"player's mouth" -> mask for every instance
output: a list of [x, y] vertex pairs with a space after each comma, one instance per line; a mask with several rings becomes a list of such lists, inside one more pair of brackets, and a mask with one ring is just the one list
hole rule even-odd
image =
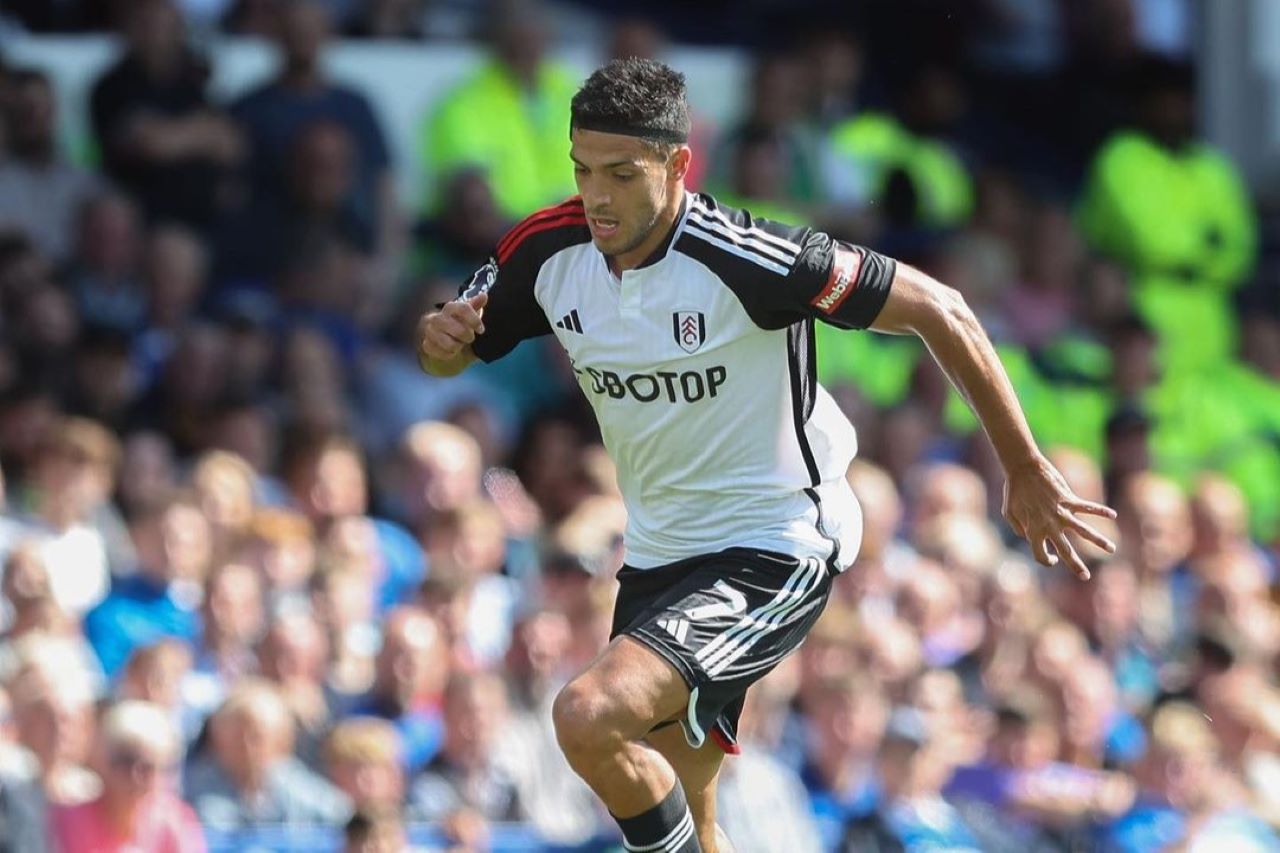
[[607, 238], [613, 236], [618, 231], [619, 223], [617, 220], [605, 218], [590, 217], [589, 220], [591, 230], [597, 238]]

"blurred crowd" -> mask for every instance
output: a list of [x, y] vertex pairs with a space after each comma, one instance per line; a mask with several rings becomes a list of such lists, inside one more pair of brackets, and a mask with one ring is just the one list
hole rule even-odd
[[[46, 69], [3, 64], [0, 80], [0, 850], [403, 849], [610, 849], [614, 824], [561, 758], [550, 723], [551, 698], [607, 641], [625, 520], [612, 469], [568, 364], [547, 338], [449, 381], [419, 372], [412, 334], [422, 311], [451, 296], [518, 217], [573, 192], [566, 127], [577, 74], [553, 59], [549, 17], [528, 2], [72, 1], [0, 3], [10, 27], [119, 29], [119, 53], [91, 90], [91, 140], [66, 140], [55, 122], [59, 96]], [[782, 28], [768, 49], [754, 49], [743, 114], [725, 127], [695, 116], [695, 186], [767, 217], [808, 222], [920, 265], [964, 293], [994, 338], [1038, 437], [1077, 494], [1116, 506], [1116, 557], [1079, 543], [1094, 572], [1089, 584], [1037, 566], [1000, 521], [1001, 473], [978, 426], [915, 341], [820, 329], [819, 375], [859, 429], [861, 452], [847, 474], [866, 514], [863, 547], [806, 644], [749, 693], [740, 756], [725, 762], [719, 819], [740, 850], [1280, 850], [1280, 285], [1259, 270], [1260, 224], [1247, 189], [1226, 157], [1196, 139], [1190, 2], [965, 0], [966, 25], [947, 28], [911, 0], [828, 25]], [[326, 74], [324, 54], [334, 34], [483, 38], [487, 57], [422, 118], [418, 153], [435, 189], [415, 210], [396, 198], [390, 149], [368, 97]], [[189, 34], [219, 28], [271, 38], [281, 61], [272, 77], [229, 104], [207, 93], [212, 59]], [[663, 56], [669, 35], [623, 2], [599, 56]], [[906, 13], [921, 15], [912, 46], [891, 40]]]

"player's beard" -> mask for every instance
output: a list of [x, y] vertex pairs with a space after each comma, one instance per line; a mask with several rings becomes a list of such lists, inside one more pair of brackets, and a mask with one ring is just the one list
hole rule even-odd
[[624, 246], [606, 251], [606, 257], [612, 258], [633, 251], [646, 241], [651, 235], [658, 222], [659, 216], [659, 208], [652, 205], [648, 212], [647, 221]]

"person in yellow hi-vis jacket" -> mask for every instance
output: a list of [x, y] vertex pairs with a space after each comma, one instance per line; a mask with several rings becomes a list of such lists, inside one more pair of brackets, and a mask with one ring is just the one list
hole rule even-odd
[[[493, 55], [466, 81], [446, 95], [421, 126], [420, 157], [436, 188], [454, 170], [475, 165], [484, 168], [503, 214], [515, 220], [575, 192], [572, 169], [567, 165], [570, 143], [567, 132], [571, 99], [580, 81], [574, 73], [544, 57], [545, 33], [542, 25], [526, 11], [494, 18]], [[438, 205], [439, 198], [430, 198], [428, 208]]]
[[1136, 129], [1119, 131], [1104, 144], [1093, 162], [1079, 213], [1080, 226], [1095, 249], [1125, 265], [1135, 279], [1134, 305], [1159, 336], [1163, 366], [1174, 372], [1213, 368], [1235, 353], [1236, 327], [1230, 295], [1251, 273], [1257, 254], [1257, 221], [1250, 199], [1234, 166], [1220, 152], [1192, 138], [1194, 127], [1193, 76], [1187, 68], [1162, 59], [1149, 59], [1138, 76], [1139, 97]]

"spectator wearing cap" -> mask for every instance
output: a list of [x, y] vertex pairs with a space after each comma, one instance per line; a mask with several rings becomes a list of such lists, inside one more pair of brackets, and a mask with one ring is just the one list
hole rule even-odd
[[876, 808], [870, 815], [852, 822], [843, 839], [843, 849], [850, 851], [927, 850], [973, 851], [988, 849], [954, 806], [942, 796], [942, 788], [951, 768], [938, 750], [927, 721], [917, 708], [905, 706], [897, 708], [890, 714], [877, 758], [877, 774], [880, 790]]
[[116, 579], [109, 596], [85, 617], [85, 633], [96, 652], [108, 677], [114, 677], [135, 648], [169, 636], [191, 641], [196, 637], [199, 629], [198, 607], [200, 591], [211, 559], [211, 543], [208, 521], [192, 498], [183, 492], [169, 496], [162, 504], [147, 509], [134, 518], [131, 527], [139, 559], [137, 574]]
[[204, 825], [210, 829], [229, 830], [251, 827], [338, 824], [350, 814], [347, 797], [292, 756], [295, 732], [294, 720], [283, 698], [271, 683], [258, 679], [245, 679], [238, 683], [209, 721], [207, 750], [187, 765], [183, 791]]
[[1140, 792], [1131, 809], [1098, 832], [1097, 847], [1107, 851], [1143, 851], [1181, 845], [1193, 850], [1272, 850], [1280, 846], [1280, 838], [1258, 818], [1246, 811], [1240, 780], [1225, 770], [1221, 762], [1219, 743], [1200, 709], [1185, 702], [1170, 702], [1155, 710], [1149, 725], [1151, 748], [1134, 770]]
[[168, 715], [157, 705], [130, 699], [108, 709], [100, 724], [94, 763], [104, 782], [100, 796], [80, 804], [55, 806], [49, 815], [55, 847], [64, 853], [91, 853], [107, 849], [167, 850], [200, 853], [205, 850], [204, 834], [191, 808], [173, 792], [169, 779], [182, 751], [179, 740]]
[[417, 772], [437, 755], [444, 737], [443, 694], [449, 678], [449, 662], [442, 629], [430, 615], [416, 607], [402, 606], [389, 611], [383, 621], [383, 640], [375, 661], [375, 675], [372, 687], [352, 705], [351, 713], [374, 716], [391, 721], [397, 728], [403, 744], [402, 758], [407, 772]]
[[525, 816], [516, 783], [500, 759], [499, 744], [508, 713], [507, 690], [502, 680], [493, 673], [454, 674], [444, 693], [444, 737], [441, 749], [412, 783], [409, 809], [421, 820], [438, 820], [464, 809], [472, 810], [488, 821], [517, 821]]
[[6, 133], [6, 156], [0, 162], [0, 229], [13, 229], [26, 236], [53, 262], [60, 264], [69, 261], [73, 248], [71, 240], [81, 207], [96, 189], [97, 181], [92, 175], [65, 161], [59, 154], [57, 136], [57, 106], [53, 87], [45, 74], [37, 70], [14, 70], [7, 73], [7, 96], [2, 118]]
[[245, 158], [245, 143], [240, 130], [207, 98], [206, 85], [211, 69], [187, 47], [182, 13], [171, 0], [137, 0], [128, 5], [124, 21], [125, 52], [95, 84], [90, 99], [90, 115], [106, 173], [138, 198], [150, 220], [176, 220], [198, 229], [206, 228], [232, 201], [235, 188], [233, 171]]

